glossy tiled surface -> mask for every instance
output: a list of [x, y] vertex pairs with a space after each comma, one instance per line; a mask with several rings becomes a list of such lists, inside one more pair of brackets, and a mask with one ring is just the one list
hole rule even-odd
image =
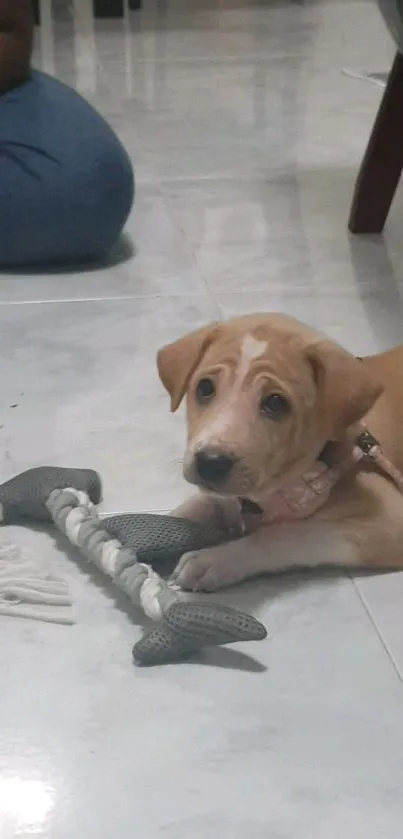
[[[385, 72], [394, 52], [374, 5], [364, 0], [280, 1], [261, 3], [144, 0], [144, 11], [116, 21], [92, 21], [90, 0], [42, 0], [43, 27], [37, 32], [36, 65], [78, 87], [113, 124], [132, 155], [137, 174], [137, 204], [127, 227], [127, 239], [109, 265], [74, 274], [0, 276], [0, 453], [3, 479], [29, 466], [46, 462], [94, 466], [103, 474], [106, 510], [168, 509], [186, 493], [179, 474], [184, 418], [170, 416], [154, 368], [155, 351], [163, 342], [210, 319], [261, 308], [283, 309], [323, 328], [356, 352], [365, 353], [403, 340], [403, 199], [398, 194], [384, 238], [349, 240], [346, 222], [354, 179], [382, 91], [374, 85], [344, 76], [341, 70]], [[403, 766], [400, 744], [403, 733], [403, 575], [363, 576], [353, 581], [339, 574], [289, 576], [247, 585], [220, 597], [257, 614], [269, 628], [267, 642], [209, 654], [204, 661], [141, 672], [131, 666], [130, 646], [139, 633], [136, 620], [96, 577], [88, 576], [49, 534], [11, 527], [9, 537], [50, 562], [70, 582], [78, 622], [72, 629], [0, 618], [0, 838], [119, 839], [299, 839], [401, 839]]]

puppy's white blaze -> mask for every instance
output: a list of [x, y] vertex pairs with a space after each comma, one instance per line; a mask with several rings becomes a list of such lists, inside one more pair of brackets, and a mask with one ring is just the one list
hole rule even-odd
[[261, 356], [265, 351], [267, 347], [267, 341], [255, 339], [252, 335], [248, 334], [243, 338], [241, 349], [241, 364], [243, 360], [247, 360], [251, 361]]
[[203, 428], [197, 439], [193, 441], [192, 450], [194, 451], [207, 444], [215, 441], [223, 435], [226, 430], [230, 428], [237, 415], [237, 401], [241, 388], [243, 382], [250, 368], [252, 361], [262, 356], [267, 348], [267, 341], [255, 339], [252, 334], [246, 334], [242, 340], [241, 349], [240, 360], [236, 370], [235, 379], [233, 386], [228, 396], [226, 407], [208, 424]]
[[224, 433], [227, 429], [231, 428], [235, 414], [234, 407], [230, 404], [227, 408], [223, 410], [202, 429], [196, 440], [193, 441], [192, 446], [193, 452], [207, 444], [216, 442]]
[[244, 336], [242, 341], [240, 359], [236, 372], [235, 387], [241, 385], [249, 370], [252, 362], [263, 355], [267, 347], [267, 341], [259, 340], [255, 338], [252, 335], [248, 334]]

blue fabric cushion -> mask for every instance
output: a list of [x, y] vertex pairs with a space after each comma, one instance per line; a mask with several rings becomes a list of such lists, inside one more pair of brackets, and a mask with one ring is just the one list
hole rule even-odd
[[117, 239], [131, 209], [134, 193], [134, 179], [131, 163], [125, 150], [112, 130], [100, 115], [75, 91], [47, 75], [33, 71], [28, 82], [0, 97], [0, 267], [47, 262], [69, 262], [100, 254], [110, 248]]

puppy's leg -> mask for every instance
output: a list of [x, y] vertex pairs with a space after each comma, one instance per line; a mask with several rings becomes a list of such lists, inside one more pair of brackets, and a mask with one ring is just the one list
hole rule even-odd
[[243, 531], [243, 527], [240, 504], [238, 500], [234, 498], [227, 498], [199, 493], [188, 500], [170, 514], [173, 516], [186, 519], [200, 523], [209, 525], [223, 535], [229, 538], [234, 538], [240, 536]]
[[[403, 567], [403, 532], [400, 550], [396, 550], [397, 545], [386, 547], [382, 522], [362, 523], [356, 520], [347, 529], [345, 523], [311, 520], [265, 527], [231, 543], [184, 554], [173, 574], [174, 581], [186, 590], [214, 591], [241, 581], [255, 575], [285, 570], [295, 567], [313, 567], [321, 565], [364, 566], [380, 567], [384, 566]], [[375, 558], [383, 556], [383, 562]]]

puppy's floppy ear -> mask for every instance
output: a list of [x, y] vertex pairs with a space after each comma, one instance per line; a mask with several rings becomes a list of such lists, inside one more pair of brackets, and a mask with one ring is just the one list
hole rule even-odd
[[319, 407], [329, 434], [329, 439], [337, 439], [344, 430], [365, 416], [382, 392], [383, 388], [374, 378], [364, 363], [331, 341], [324, 340], [316, 343], [308, 348], [308, 359], [312, 367], [318, 390]]
[[171, 397], [171, 411], [176, 411], [185, 395], [190, 378], [201, 360], [207, 349], [215, 339], [220, 324], [214, 323], [187, 335], [180, 339], [160, 349], [157, 355], [157, 366], [160, 379]]

